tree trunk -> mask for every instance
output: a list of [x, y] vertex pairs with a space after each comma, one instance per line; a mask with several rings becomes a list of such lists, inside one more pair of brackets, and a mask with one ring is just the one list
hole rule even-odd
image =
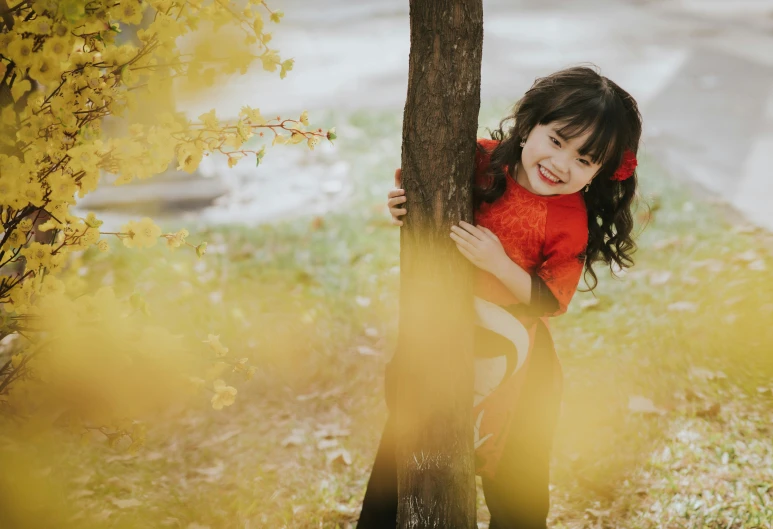
[[473, 325], [471, 265], [464, 259], [449, 236], [451, 226], [462, 220], [472, 222], [471, 177], [473, 173], [480, 97], [480, 78], [483, 33], [482, 0], [410, 0], [411, 41], [408, 91], [404, 114], [402, 158], [402, 181], [410, 204], [401, 233], [401, 279], [398, 348], [396, 355], [397, 372], [398, 480], [398, 528], [472, 529], [476, 524], [476, 493], [474, 472], [472, 411], [473, 393]]

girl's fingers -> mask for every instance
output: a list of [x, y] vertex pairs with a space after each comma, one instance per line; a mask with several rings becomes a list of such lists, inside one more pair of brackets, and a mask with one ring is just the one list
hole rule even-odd
[[394, 197], [389, 199], [387, 205], [391, 208], [399, 204], [401, 204], [407, 201], [407, 197], [401, 196], [403, 197]]
[[397, 188], [390, 190], [388, 193], [388, 198], [393, 198], [398, 196], [402, 196], [405, 194], [405, 190], [401, 189], [395, 189]]
[[395, 218], [392, 218], [391, 220], [391, 224], [397, 226], [402, 226], [403, 224], [403, 222]]
[[464, 240], [473, 243], [481, 239], [477, 237], [473, 234], [457, 226], [451, 226], [451, 231]]
[[396, 217], [404, 215], [407, 213], [407, 210], [403, 208], [390, 208], [390, 214], [394, 217]]
[[472, 263], [474, 264], [475, 262], [474, 257], [465, 249], [458, 244], [457, 243], [457, 247], [460, 252], [466, 258]]
[[460, 221], [459, 225], [475, 237], [479, 239], [483, 239], [485, 235], [479, 228], [468, 223], [463, 221]]
[[395, 187], [401, 187], [401, 168], [397, 168], [395, 171], [395, 177], [394, 175], [395, 181]]
[[456, 242], [457, 246], [461, 246], [469, 252], [474, 252], [475, 248], [473, 244], [464, 239], [453, 231], [450, 235], [452, 239]]
[[485, 227], [480, 227], [481, 230], [491, 238], [495, 240], [499, 240], [497, 236], [492, 231]]

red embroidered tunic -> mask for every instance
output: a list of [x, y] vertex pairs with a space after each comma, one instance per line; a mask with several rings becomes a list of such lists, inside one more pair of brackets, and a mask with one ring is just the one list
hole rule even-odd
[[[524, 405], [519, 396], [529, 375], [529, 369], [535, 348], [540, 347], [540, 353], [551, 356], [550, 376], [543, 384], [551, 390], [551, 401], [560, 402], [561, 384], [561, 371], [547, 328], [547, 317], [564, 313], [581, 279], [588, 236], [586, 206], [580, 193], [566, 195], [544, 196], [533, 194], [508, 176], [505, 193], [492, 204], [483, 203], [475, 215], [475, 222], [490, 229], [500, 239], [508, 256], [533, 277], [531, 303], [526, 307], [494, 276], [480, 269], [476, 271], [475, 284], [477, 324], [476, 333], [476, 398], [474, 407], [477, 473], [492, 479], [496, 474], [518, 407]], [[476, 181], [479, 185], [487, 182], [491, 152], [497, 145], [497, 141], [481, 139], [476, 161]], [[557, 405], [545, 410], [544, 415], [558, 415]], [[541, 406], [532, 401], [529, 406]]]
[[[584, 263], [583, 256], [588, 241], [587, 214], [584, 201], [580, 193], [566, 195], [544, 196], [534, 194], [524, 188], [512, 178], [508, 178], [505, 193], [492, 204], [483, 203], [475, 215], [475, 222], [491, 230], [501, 241], [507, 254], [513, 261], [530, 274], [540, 276], [559, 303], [559, 310], [543, 316], [555, 316], [565, 312], [580, 280]], [[509, 305], [519, 303], [514, 295], [494, 276], [477, 268], [476, 285], [476, 295], [499, 305]], [[476, 157], [476, 178], [479, 185], [486, 182], [491, 152], [498, 142], [481, 138], [478, 142], [485, 150], [485, 154], [478, 153]]]

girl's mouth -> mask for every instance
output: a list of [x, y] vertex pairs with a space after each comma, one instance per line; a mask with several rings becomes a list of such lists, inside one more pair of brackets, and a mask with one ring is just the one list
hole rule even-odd
[[538, 164], [538, 173], [542, 181], [550, 185], [554, 186], [563, 183], [563, 181], [554, 176], [550, 171], [546, 169], [542, 166]]

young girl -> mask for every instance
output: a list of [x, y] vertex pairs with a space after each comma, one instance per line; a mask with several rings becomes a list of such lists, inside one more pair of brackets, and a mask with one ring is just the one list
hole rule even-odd
[[[478, 140], [474, 195], [475, 226], [461, 221], [449, 234], [462, 254], [477, 267], [475, 282], [476, 335], [475, 398], [474, 404], [476, 465], [491, 516], [490, 529], [544, 529], [549, 506], [549, 456], [560, 404], [562, 376], [546, 318], [564, 313], [584, 272], [592, 290], [598, 281], [591, 265], [598, 260], [619, 269], [632, 266], [632, 202], [636, 192], [636, 156], [641, 133], [641, 117], [635, 100], [615, 83], [586, 67], [572, 67], [537, 80], [488, 140]], [[390, 413], [366, 492], [358, 529], [395, 528], [397, 507], [397, 472], [395, 459], [394, 416]], [[401, 225], [407, 199], [402, 189], [393, 189], [387, 197], [394, 224]], [[386, 370], [387, 407], [394, 409], [394, 366], [399, 350]]]

